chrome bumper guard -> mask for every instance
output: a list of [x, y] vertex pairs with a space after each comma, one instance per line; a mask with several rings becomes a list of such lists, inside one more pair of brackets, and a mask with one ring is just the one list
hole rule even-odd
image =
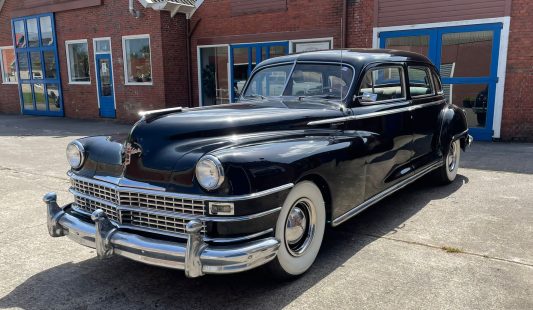
[[122, 231], [115, 227], [101, 209], [92, 213], [91, 217], [95, 224], [88, 223], [64, 211], [57, 203], [57, 197], [55, 193], [48, 193], [43, 199], [47, 207], [47, 223], [49, 234], [53, 237], [67, 236], [74, 241], [82, 245], [96, 249], [97, 256], [102, 259], [117, 255], [147, 264], [175, 269], [184, 270], [187, 277], [197, 277], [207, 274], [219, 274], [234, 273], [248, 270], [264, 264], [275, 258], [280, 244], [278, 240], [271, 237], [235, 245], [219, 246], [211, 246], [205, 243], [201, 234], [202, 225], [200, 221], [192, 220], [187, 223], [186, 229], [188, 236], [187, 244], [150, 238]]

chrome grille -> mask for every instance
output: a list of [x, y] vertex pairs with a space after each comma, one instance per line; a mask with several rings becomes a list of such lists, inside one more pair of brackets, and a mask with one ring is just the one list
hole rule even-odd
[[192, 218], [205, 215], [205, 202], [202, 200], [193, 200], [172, 196], [141, 192], [111, 185], [107, 186], [101, 182], [93, 182], [71, 178], [71, 189], [75, 197], [74, 203], [76, 208], [87, 213], [91, 213], [98, 209], [102, 209], [111, 220], [126, 226], [138, 227], [151, 230], [158, 230], [173, 233], [182, 234], [186, 233], [185, 228], [187, 222]]

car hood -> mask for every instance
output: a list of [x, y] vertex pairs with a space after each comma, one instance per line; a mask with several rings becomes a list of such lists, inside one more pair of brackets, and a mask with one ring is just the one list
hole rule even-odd
[[[244, 144], [256, 143], [298, 135], [305, 135], [308, 130], [314, 130], [307, 125], [310, 121], [342, 116], [343, 112], [331, 106], [323, 105], [319, 108], [289, 108], [284, 104], [277, 103], [263, 104], [245, 103], [231, 104], [202, 108], [185, 109], [181, 112], [173, 113], [153, 118], [145, 117], [135, 124], [126, 142], [131, 147], [126, 166], [122, 160], [121, 174], [126, 178], [158, 185], [174, 191], [186, 188], [193, 189], [194, 168], [200, 157], [212, 151]], [[111, 171], [107, 169], [105, 165], [100, 165], [105, 171], [94, 171], [100, 175], [109, 175]]]

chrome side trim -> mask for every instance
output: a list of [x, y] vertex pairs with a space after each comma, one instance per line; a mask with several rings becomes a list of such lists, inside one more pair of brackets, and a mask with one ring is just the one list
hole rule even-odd
[[273, 227], [269, 229], [256, 233], [240, 237], [228, 238], [214, 238], [204, 237], [204, 241], [208, 242], [223, 243], [228, 243], [245, 241], [257, 238], [258, 237], [274, 232], [274, 231]]
[[142, 111], [137, 114], [142, 117], [147, 116], [163, 113], [176, 112], [180, 112], [184, 109], [181, 107], [173, 107], [175, 108], [160, 109], [158, 110]]
[[197, 195], [165, 192], [150, 190], [144, 190], [134, 187], [122, 186], [89, 178], [79, 176], [70, 171], [66, 174], [72, 178], [78, 180], [88, 182], [107, 187], [109, 187], [115, 190], [126, 190], [131, 192], [179, 198], [182, 199], [199, 200], [203, 200], [217, 202], [230, 202], [241, 201], [259, 198], [292, 188], [295, 184], [290, 183], [273, 188], [258, 192], [244, 195], [228, 196], [219, 197], [215, 196]]
[[442, 104], [442, 101], [435, 101], [437, 102], [432, 102], [418, 105], [410, 106], [388, 110], [350, 116], [321, 120], [309, 122], [307, 125], [309, 126], [313, 126], [327, 124], [344, 122], [349, 121], [366, 119], [376, 117], [389, 115], [393, 114], [413, 111], [422, 108], [430, 106]]
[[443, 164], [442, 160], [429, 165], [425, 168], [419, 172], [401, 182], [370, 198], [366, 201], [350, 210], [332, 221], [332, 226], [335, 227], [339, 225], [373, 205], [383, 199], [401, 189], [437, 168], [441, 167]]
[[[70, 188], [69, 192], [76, 196], [109, 206], [118, 210], [129, 211], [141, 211], [141, 212], [159, 216], [171, 217], [189, 220], [197, 220], [209, 222], [238, 222], [251, 220], [272, 214], [278, 212], [282, 209], [281, 207], [275, 208], [255, 214], [240, 216], [223, 217], [201, 216], [182, 213], [178, 213], [160, 210], [157, 210], [139, 207], [122, 206], [96, 197], [87, 195]], [[75, 209], [82, 213], [89, 214], [77, 208]]]

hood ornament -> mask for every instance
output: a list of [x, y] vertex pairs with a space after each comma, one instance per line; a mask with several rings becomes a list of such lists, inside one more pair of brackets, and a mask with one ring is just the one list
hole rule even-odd
[[123, 148], [122, 161], [122, 165], [125, 167], [129, 165], [131, 161], [131, 156], [135, 154], [139, 154], [143, 152], [142, 151], [135, 143], [131, 143], [127, 142], [124, 146]]

